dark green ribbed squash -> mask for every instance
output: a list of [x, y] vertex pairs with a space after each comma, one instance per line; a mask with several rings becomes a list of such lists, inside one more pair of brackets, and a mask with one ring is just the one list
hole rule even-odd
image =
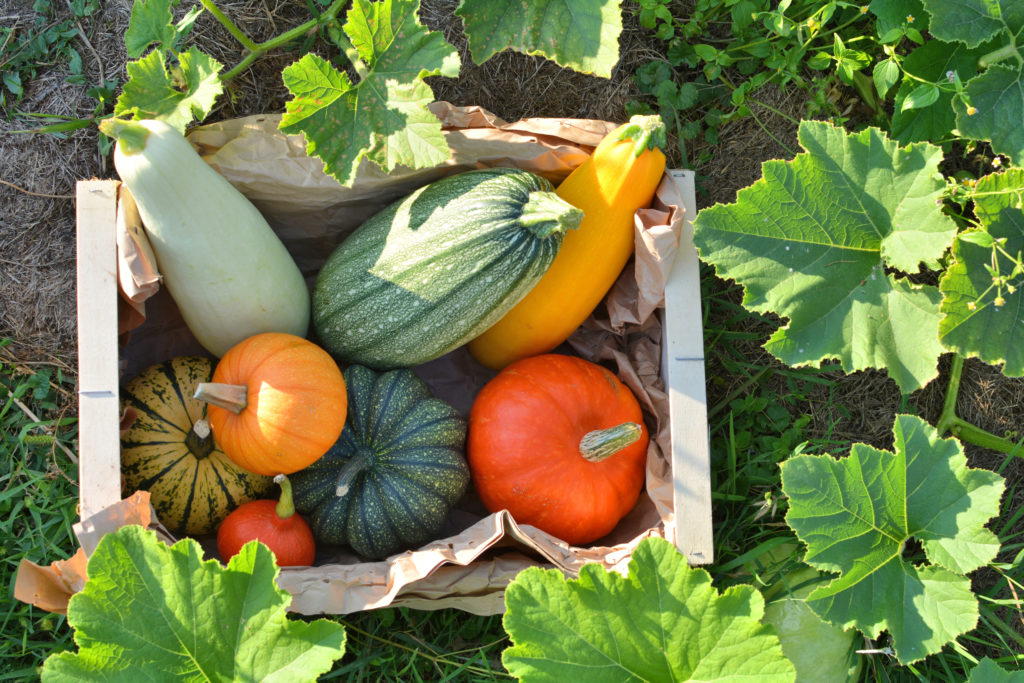
[[320, 460], [290, 476], [296, 509], [306, 515], [318, 543], [346, 544], [366, 559], [379, 559], [434, 539], [448, 517], [449, 511], [466, 490], [471, 476], [463, 453], [467, 424], [454, 408], [431, 394], [427, 386], [408, 368], [378, 373], [364, 366], [352, 365], [343, 372], [349, 398], [347, 422], [338, 441]]
[[141, 489], [149, 491], [151, 503], [161, 523], [173, 532], [193, 535], [209, 533], [234, 509], [241, 504], [265, 496], [273, 487], [272, 478], [251, 473], [234, 464], [215, 444], [206, 415], [207, 404], [193, 397], [197, 384], [211, 381], [215, 362], [205, 357], [182, 356], [147, 368], [129, 381], [121, 392], [122, 407], [132, 407], [138, 414], [137, 419], [121, 437], [121, 467], [127, 494]]
[[527, 294], [550, 266], [561, 244], [566, 230], [577, 228], [583, 213], [557, 196], [549, 182], [522, 169], [495, 168], [464, 172], [431, 183], [371, 217], [335, 249], [319, 273], [313, 292], [313, 323], [323, 347], [342, 360], [378, 368], [406, 367], [429, 361], [469, 341], [494, 323]]

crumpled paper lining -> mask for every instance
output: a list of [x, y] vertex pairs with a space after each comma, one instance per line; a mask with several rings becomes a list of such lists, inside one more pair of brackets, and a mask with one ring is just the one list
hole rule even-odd
[[[422, 609], [453, 607], [481, 615], [502, 612], [504, 587], [526, 566], [555, 567], [573, 577], [583, 564], [593, 562], [624, 573], [633, 549], [646, 536], [674, 537], [667, 393], [660, 374], [661, 326], [655, 311], [660, 307], [682, 224], [682, 204], [672, 180], [665, 175], [651, 208], [639, 211], [635, 217], [636, 253], [604, 302], [558, 352], [575, 353], [592, 361], [610, 363], [644, 406], [653, 437], [648, 451], [647, 486], [636, 507], [608, 536], [589, 547], [573, 547], [529, 525], [518, 525], [506, 511], [489, 515], [471, 490], [453, 511], [443, 539], [379, 562], [366, 562], [341, 548], [319, 553], [316, 567], [282, 569], [277, 583], [294, 595], [291, 610], [306, 614], [341, 614], [393, 605], [407, 605]], [[277, 128], [278, 116], [262, 115], [216, 123], [193, 130], [188, 137], [207, 162], [230, 181], [260, 209], [288, 247], [311, 285], [324, 259], [348, 233], [375, 212], [423, 184], [452, 173], [493, 166], [511, 166], [534, 171], [557, 184], [617, 125], [610, 122], [564, 119], [528, 119], [509, 124], [478, 107], [459, 108], [442, 102], [431, 106], [442, 122], [454, 158], [440, 167], [424, 170], [397, 169], [389, 175], [364, 161], [351, 188], [343, 187], [323, 173], [321, 162], [307, 155], [303, 137], [283, 135]], [[159, 286], [159, 276], [143, 233], [129, 229], [120, 258], [121, 282], [135, 286], [124, 295], [135, 304], [145, 300], [146, 322], [132, 330], [121, 354], [125, 380], [153, 363], [186, 353], [205, 353], [184, 326], [169, 296]], [[437, 395], [467, 414], [477, 391], [495, 374], [476, 363], [464, 348], [413, 369]], [[80, 540], [90, 553], [96, 538], [123, 525], [131, 515], [150, 514], [148, 501], [133, 496], [82, 522]], [[199, 539], [209, 549], [211, 539]]]

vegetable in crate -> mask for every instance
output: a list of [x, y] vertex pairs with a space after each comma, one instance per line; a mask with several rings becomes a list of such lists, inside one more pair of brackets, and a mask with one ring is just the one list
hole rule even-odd
[[321, 459], [291, 477], [296, 508], [307, 515], [318, 542], [349, 545], [357, 554], [369, 559], [379, 559], [433, 539], [446, 521], [451, 507], [461, 498], [469, 482], [469, 469], [463, 456], [466, 423], [454, 408], [431, 394], [427, 386], [409, 369], [398, 369], [380, 374], [364, 366], [351, 365], [344, 372], [349, 394], [349, 419], [339, 441]]
[[302, 275], [290, 254], [253, 204], [205, 162], [178, 131], [160, 120], [129, 121], [108, 119], [100, 123], [101, 132], [118, 139], [113, 156], [116, 170], [136, 201], [164, 281], [191, 332], [203, 347], [218, 357], [241, 340], [260, 332], [282, 332], [305, 336], [309, 327], [310, 294]]
[[232, 511], [220, 525], [217, 535], [217, 547], [222, 561], [226, 562], [241, 550], [246, 543], [253, 540], [259, 540], [272, 551], [279, 566], [311, 566], [315, 558], [315, 541], [308, 524], [301, 515], [295, 512], [290, 483], [285, 475], [279, 474], [273, 480], [281, 486], [280, 500], [261, 499], [249, 502]]
[[490, 512], [507, 509], [518, 523], [532, 525], [574, 545], [588, 543], [608, 534], [635, 505], [644, 484], [648, 438], [639, 403], [627, 387], [611, 372], [596, 364], [574, 356], [547, 354], [519, 360], [500, 371], [477, 395], [470, 412], [467, 452], [475, 489]]
[[343, 376], [335, 361], [322, 348], [303, 338], [283, 333], [264, 333], [250, 337], [231, 348], [218, 363], [211, 382], [198, 384], [195, 397], [210, 404], [209, 418], [215, 440], [234, 462], [249, 471], [265, 475], [290, 474], [305, 467], [321, 457], [340, 435], [346, 419], [347, 397]]
[[633, 116], [630, 121], [608, 134], [585, 162], [572, 172], [557, 188], [558, 196], [582, 210], [584, 217], [578, 229], [566, 235], [561, 249], [545, 275], [527, 295], [492, 326], [468, 343], [468, 348], [475, 358], [487, 367], [499, 369], [518, 359], [551, 351], [568, 338], [584, 321], [607, 294], [634, 251], [634, 213], [649, 205], [665, 171], [665, 156], [659, 148], [665, 146], [665, 128], [659, 116]]
[[214, 361], [204, 357], [182, 356], [148, 367], [127, 383], [121, 393], [122, 407], [136, 410], [138, 417], [121, 438], [121, 466], [127, 491], [147, 490], [159, 520], [172, 532], [193, 535], [211, 533], [230, 511], [239, 505], [263, 496], [272, 488], [270, 477], [250, 473], [232, 462], [215, 444], [207, 418], [207, 405], [191, 396], [198, 384], [210, 380], [214, 370]]
[[333, 252], [318, 276], [313, 293], [313, 319], [316, 332], [326, 348], [341, 359], [377, 368], [406, 367], [432, 360], [464, 344], [492, 324], [531, 289], [551, 264], [566, 232], [580, 224], [581, 212], [555, 195], [549, 182], [529, 172], [504, 167], [463, 172], [431, 183], [369, 218]]

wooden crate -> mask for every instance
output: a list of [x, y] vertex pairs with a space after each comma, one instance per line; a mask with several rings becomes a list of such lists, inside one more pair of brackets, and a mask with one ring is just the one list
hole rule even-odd
[[[77, 209], [80, 424], [80, 514], [83, 521], [120, 501], [119, 370], [116, 240], [117, 180], [90, 180], [77, 183]], [[701, 321], [699, 264], [692, 238], [692, 218], [696, 215], [693, 172], [673, 169], [667, 173], [676, 184], [686, 209], [683, 233], [666, 290], [663, 323], [662, 374], [667, 380], [670, 409], [674, 510], [677, 518], [675, 544], [692, 565], [707, 564], [713, 560], [708, 430], [706, 410], [702, 328], [693, 321]]]

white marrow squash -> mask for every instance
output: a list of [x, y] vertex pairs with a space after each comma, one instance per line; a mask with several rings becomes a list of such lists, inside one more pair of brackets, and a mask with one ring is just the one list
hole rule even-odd
[[194, 336], [204, 348], [219, 357], [238, 342], [260, 332], [284, 332], [306, 337], [310, 315], [310, 292], [292, 256], [254, 205], [200, 157], [180, 132], [160, 120], [127, 121], [109, 118], [100, 124], [102, 132], [117, 139], [113, 160], [118, 174], [135, 199], [166, 286]]

